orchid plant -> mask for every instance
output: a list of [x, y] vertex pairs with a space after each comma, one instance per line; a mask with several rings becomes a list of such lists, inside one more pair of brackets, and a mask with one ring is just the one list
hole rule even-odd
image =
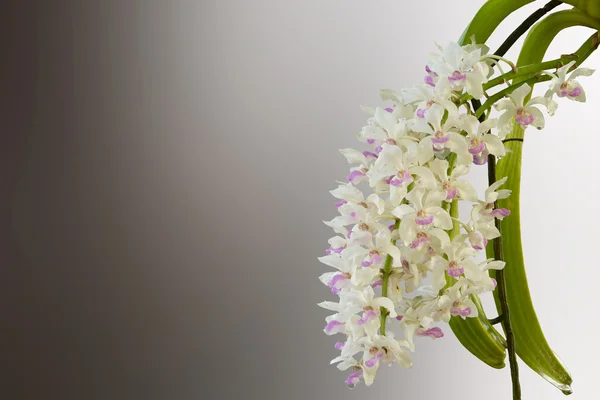
[[[577, 79], [591, 75], [595, 71], [579, 67], [600, 43], [600, 0], [565, 0], [574, 8], [547, 14], [562, 2], [552, 1], [528, 18], [493, 54], [484, 42], [507, 15], [534, 0], [487, 0], [458, 41], [446, 43], [426, 62], [423, 83], [400, 90], [381, 90], [381, 99], [389, 104], [363, 108], [370, 116], [357, 137], [365, 149], [341, 149], [351, 167], [347, 180], [330, 192], [337, 200], [338, 216], [325, 223], [336, 232], [320, 261], [332, 269], [319, 277], [338, 299], [318, 304], [333, 313], [326, 318], [324, 333], [343, 337], [334, 347], [341, 352], [332, 362], [341, 370], [348, 370], [347, 385], [371, 385], [381, 364], [412, 367], [412, 355], [420, 337], [443, 338], [446, 323], [466, 349], [490, 367], [503, 368], [508, 354], [514, 399], [521, 399], [517, 357], [566, 394], [571, 393], [572, 378], [548, 345], [533, 308], [526, 281], [519, 225], [519, 194], [522, 144], [526, 131], [544, 129], [547, 116], [553, 115], [560, 101], [585, 102], [585, 91]], [[597, 30], [576, 52], [543, 62], [546, 50], [559, 31], [578, 24]], [[467, 178], [473, 168], [488, 168], [489, 186], [480, 197]], [[488, 320], [478, 295], [493, 291], [499, 317]], [[516, 64], [502, 57], [508, 48], [529, 29]], [[544, 96], [533, 96], [534, 85], [547, 85]], [[467, 217], [458, 214], [460, 202], [471, 206]], [[493, 326], [501, 323], [504, 336]]]

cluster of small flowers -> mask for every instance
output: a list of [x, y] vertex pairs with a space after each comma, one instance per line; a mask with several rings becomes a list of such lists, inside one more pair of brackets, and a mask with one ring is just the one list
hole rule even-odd
[[[494, 208], [494, 201], [508, 197], [511, 191], [499, 189], [507, 178], [499, 180], [488, 188], [480, 200], [472, 185], [463, 178], [473, 165], [486, 164], [489, 154], [502, 158], [506, 152], [502, 140], [515, 124], [543, 128], [544, 116], [536, 106], [545, 106], [551, 115], [555, 109], [554, 94], [582, 102], [585, 94], [573, 76], [591, 74], [590, 70], [578, 70], [567, 79], [566, 73], [572, 64], [563, 67], [554, 75], [547, 96], [534, 98], [523, 104], [531, 88], [524, 84], [495, 105], [496, 110], [503, 111], [499, 118], [480, 122], [469, 108], [456, 100], [466, 93], [476, 99], [484, 95], [483, 86], [490, 77], [490, 61], [484, 46], [450, 44], [426, 66], [425, 83], [399, 92], [383, 89], [381, 97], [394, 103], [390, 108], [364, 108], [371, 116], [357, 138], [371, 147], [366, 151], [344, 149], [340, 151], [352, 165], [348, 180], [330, 193], [340, 201], [336, 204], [340, 215], [327, 223], [337, 235], [329, 240], [330, 247], [319, 260], [336, 271], [323, 274], [319, 279], [340, 297], [338, 302], [326, 301], [318, 305], [336, 313], [327, 317], [324, 331], [329, 335], [340, 333], [345, 335], [345, 340], [334, 345], [342, 354], [333, 360], [341, 370], [353, 369], [346, 382], [351, 388], [361, 381], [371, 385], [380, 363], [411, 367], [415, 336], [442, 337], [444, 332], [435, 323], [449, 321], [452, 316], [463, 318], [477, 317], [478, 310], [469, 295], [495, 290], [496, 282], [489, 275], [489, 269], [502, 269], [505, 263], [489, 259], [479, 264], [475, 260], [477, 253], [483, 251], [488, 241], [500, 236], [494, 221], [509, 216], [510, 210]], [[448, 211], [459, 201], [472, 202], [469, 221], [460, 221]], [[367, 197], [358, 187], [361, 183], [368, 185], [373, 191]], [[392, 323], [404, 333], [402, 340], [389, 329]]]

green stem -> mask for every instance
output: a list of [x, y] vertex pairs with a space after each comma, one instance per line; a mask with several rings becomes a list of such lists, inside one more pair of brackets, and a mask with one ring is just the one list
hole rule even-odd
[[[498, 295], [500, 301], [501, 313], [501, 321], [506, 335], [507, 347], [511, 375], [513, 400], [521, 400], [521, 390], [519, 378], [518, 365], [516, 357], [515, 340], [512, 328], [510, 316], [510, 311], [507, 299], [506, 280], [504, 274], [504, 269], [496, 271], [496, 276]], [[501, 225], [500, 220], [496, 219], [495, 224], [496, 228], [500, 231], [500, 236], [492, 240], [493, 244], [494, 258], [499, 261], [504, 261], [501, 231]], [[490, 185], [496, 182], [496, 163], [495, 156], [490, 154], [488, 157], [488, 180]], [[496, 201], [493, 206], [497, 209], [498, 205]]]
[[514, 71], [509, 72], [491, 80], [482, 86], [485, 90], [507, 82], [508, 81], [518, 77], [535, 74], [551, 69], [556, 69], [561, 67], [573, 60], [577, 60], [578, 56], [577, 54], [570, 54], [566, 55], [563, 55], [559, 58], [554, 60], [543, 62], [538, 64], [528, 65], [520, 67], [516, 67]]
[[[501, 314], [489, 323], [493, 323], [502, 322], [506, 337], [507, 347], [511, 376], [513, 400], [521, 400], [521, 391], [516, 353], [514, 336], [510, 318], [510, 312], [507, 300], [506, 287], [506, 282], [503, 269], [496, 272], [497, 288], [499, 295], [501, 306]], [[500, 261], [504, 261], [500, 220], [496, 219], [495, 225], [501, 234], [493, 240], [493, 246], [494, 258]], [[490, 186], [496, 182], [496, 160], [494, 155], [490, 154], [488, 157], [488, 183]], [[481, 107], [481, 103], [477, 100], [473, 100], [472, 104], [477, 113]], [[479, 121], [482, 122], [486, 119], [484, 116], [480, 114]], [[497, 209], [498, 205], [496, 201], [493, 206]]]
[[[389, 278], [392, 271], [392, 266], [393, 258], [389, 253], [386, 257], [383, 269], [382, 270], [382, 297], [387, 297], [388, 294]], [[386, 308], [382, 307], [380, 309], [380, 316], [381, 334], [383, 337], [386, 333], [386, 327], [387, 317], [389, 312]], [[392, 232], [398, 229], [400, 224], [400, 220], [396, 220]]]
[[[512, 71], [499, 76], [489, 81], [485, 84], [483, 86], [484, 91], [517, 78], [534, 75], [541, 75], [544, 71], [552, 69], [557, 69], [563, 66], [573, 60], [577, 61], [579, 57], [575, 52], [574, 54], [564, 55], [557, 59], [537, 64], [528, 65], [521, 67], [517, 67]], [[471, 95], [466, 93], [458, 99], [461, 104], [466, 104], [466, 102], [472, 99]], [[489, 98], [492, 98], [502, 92], [499, 92]], [[542, 79], [538, 81], [549, 80], [550, 76], [546, 79]], [[577, 66], [574, 64], [573, 69]]]

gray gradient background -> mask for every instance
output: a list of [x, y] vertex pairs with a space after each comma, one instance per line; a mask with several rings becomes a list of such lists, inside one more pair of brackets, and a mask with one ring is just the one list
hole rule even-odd
[[[424, 61], [436, 42], [455, 41], [481, 1], [369, 1], [327, 0], [279, 1], [3, 1], [0, 6], [0, 130], [2, 138], [0, 164], [0, 399], [36, 399], [251, 399], [272, 400], [417, 398], [422, 399], [509, 399], [509, 372], [488, 369], [463, 350], [447, 328], [444, 340], [419, 342], [414, 370], [382, 369], [374, 386], [350, 391], [343, 384], [344, 375], [329, 365], [335, 339], [322, 334], [326, 312], [315, 305], [331, 296], [316, 278], [325, 268], [315, 259], [323, 253], [331, 232], [320, 221], [336, 215], [329, 192], [348, 169], [337, 149], [356, 145], [354, 136], [366, 119], [358, 105], [377, 105], [379, 88], [400, 88], [422, 80]], [[590, 218], [600, 193], [596, 158], [600, 76], [586, 79], [590, 101], [585, 105], [564, 104], [543, 133], [531, 132], [525, 144], [523, 227], [531, 290], [549, 340], [570, 368], [575, 380], [573, 399], [597, 399], [598, 360], [597, 329], [597, 218]], [[563, 395], [522, 366], [525, 399], [560, 399]], [[572, 51], [590, 32], [581, 28], [561, 35], [551, 55]], [[533, 8], [529, 7], [504, 23], [491, 41], [497, 45]], [[485, 171], [474, 172], [475, 184], [483, 188]], [[600, 64], [597, 54], [589, 62]]]

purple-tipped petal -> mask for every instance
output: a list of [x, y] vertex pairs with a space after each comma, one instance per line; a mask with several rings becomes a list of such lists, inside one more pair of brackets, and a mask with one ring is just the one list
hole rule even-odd
[[369, 368], [372, 368], [376, 366], [379, 359], [384, 356], [385, 352], [380, 350], [375, 353], [373, 358], [369, 359], [370, 360], [365, 361], [365, 365]]
[[473, 156], [473, 163], [476, 165], [484, 165], [486, 164], [488, 159], [487, 155], [479, 154]]
[[484, 142], [480, 142], [479, 144], [474, 146], [472, 145], [468, 150], [470, 154], [475, 155], [476, 155], [482, 152], [485, 148], [485, 144]]
[[353, 170], [347, 178], [348, 182], [355, 184], [361, 181], [365, 176], [366, 175], [362, 172], [358, 170]]
[[334, 205], [338, 208], [348, 203], [346, 200], [342, 200], [338, 202]]
[[389, 108], [385, 108], [385, 111], [390, 112], [388, 113], [392, 113], [394, 110], [393, 108], [387, 107]]
[[458, 82], [465, 81], [466, 79], [466, 74], [463, 74], [458, 71], [455, 71], [452, 75], [448, 76], [448, 80], [452, 83], [456, 83]]
[[490, 215], [496, 218], [502, 219], [503, 218], [510, 215], [510, 210], [509, 210], [505, 208], [501, 208], [499, 209], [495, 209], [490, 212]]
[[375, 139], [372, 138], [368, 138], [366, 139], [368, 144], [373, 144], [375, 143]]
[[429, 75], [424, 77], [424, 82], [429, 85], [433, 87], [435, 87], [435, 83], [433, 77]]
[[416, 112], [417, 117], [422, 118], [422, 119], [426, 117], [425, 116], [426, 109], [418, 109]]
[[448, 201], [450, 201], [457, 197], [458, 193], [456, 188], [452, 187], [450, 187], [449, 189], [448, 187], [446, 199]]
[[363, 151], [363, 155], [368, 159], [377, 159], [378, 157], [378, 155], [374, 153], [367, 151]]
[[358, 325], [362, 325], [366, 323], [370, 320], [377, 317], [377, 313], [372, 310], [366, 310], [368, 311], [364, 312], [363, 317], [357, 321]]
[[383, 283], [383, 281], [381, 280], [379, 280], [377, 281], [372, 284], [371, 285], [372, 288], [381, 287]]
[[574, 98], [580, 96], [582, 93], [582, 89], [579, 87], [575, 87], [573, 90], [568, 93], [568, 96]]
[[336, 348], [334, 349], [340, 350], [344, 347], [345, 343], [346, 342], [337, 342], [334, 347]]
[[419, 225], [428, 225], [432, 223], [434, 219], [434, 216], [432, 215], [425, 217], [419, 217], [415, 218], [415, 223]]
[[428, 243], [431, 241], [428, 237], [422, 236], [414, 240], [413, 241], [410, 246], [412, 249], [420, 247], [423, 244]]
[[338, 288], [338, 284], [344, 282], [348, 278], [341, 273], [337, 273], [339, 274], [334, 275], [332, 279], [329, 281], [328, 286], [332, 288]]
[[453, 315], [457, 315], [465, 317], [470, 315], [471, 313], [471, 309], [468, 307], [463, 310], [457, 309], [459, 308], [454, 308], [451, 310], [451, 314]]
[[365, 364], [368, 368], [373, 368], [377, 363], [378, 359], [377, 358], [373, 358], [366, 361]]
[[354, 388], [360, 381], [362, 377], [362, 372], [358, 372], [354, 373], [349, 376], [348, 377], [345, 382], [350, 388]]
[[345, 324], [335, 320], [331, 320], [325, 327], [324, 329], [325, 333], [331, 334], [340, 333], [345, 331]]
[[457, 277], [461, 276], [464, 272], [464, 268], [459, 266], [453, 268], [449, 268], [447, 271], [448, 275], [453, 277]]
[[431, 139], [432, 143], [435, 144], [444, 144], [448, 142], [450, 138], [449, 135], [444, 135], [442, 136], [432, 136]]
[[409, 184], [414, 181], [413, 177], [412, 176], [409, 172], [405, 171], [400, 171], [398, 174], [402, 176], [396, 176], [391, 179], [390, 184], [391, 185], [396, 187], [405, 184]]
[[416, 332], [417, 337], [418, 336], [425, 336], [430, 337], [433, 339], [438, 339], [443, 337], [444, 335], [442, 330], [438, 327], [434, 327], [426, 330], [422, 328], [418, 328]]
[[517, 111], [517, 115], [515, 117], [516, 122], [520, 124], [524, 128], [531, 124], [534, 120], [535, 119], [534, 115], [526, 111], [522, 108]]

